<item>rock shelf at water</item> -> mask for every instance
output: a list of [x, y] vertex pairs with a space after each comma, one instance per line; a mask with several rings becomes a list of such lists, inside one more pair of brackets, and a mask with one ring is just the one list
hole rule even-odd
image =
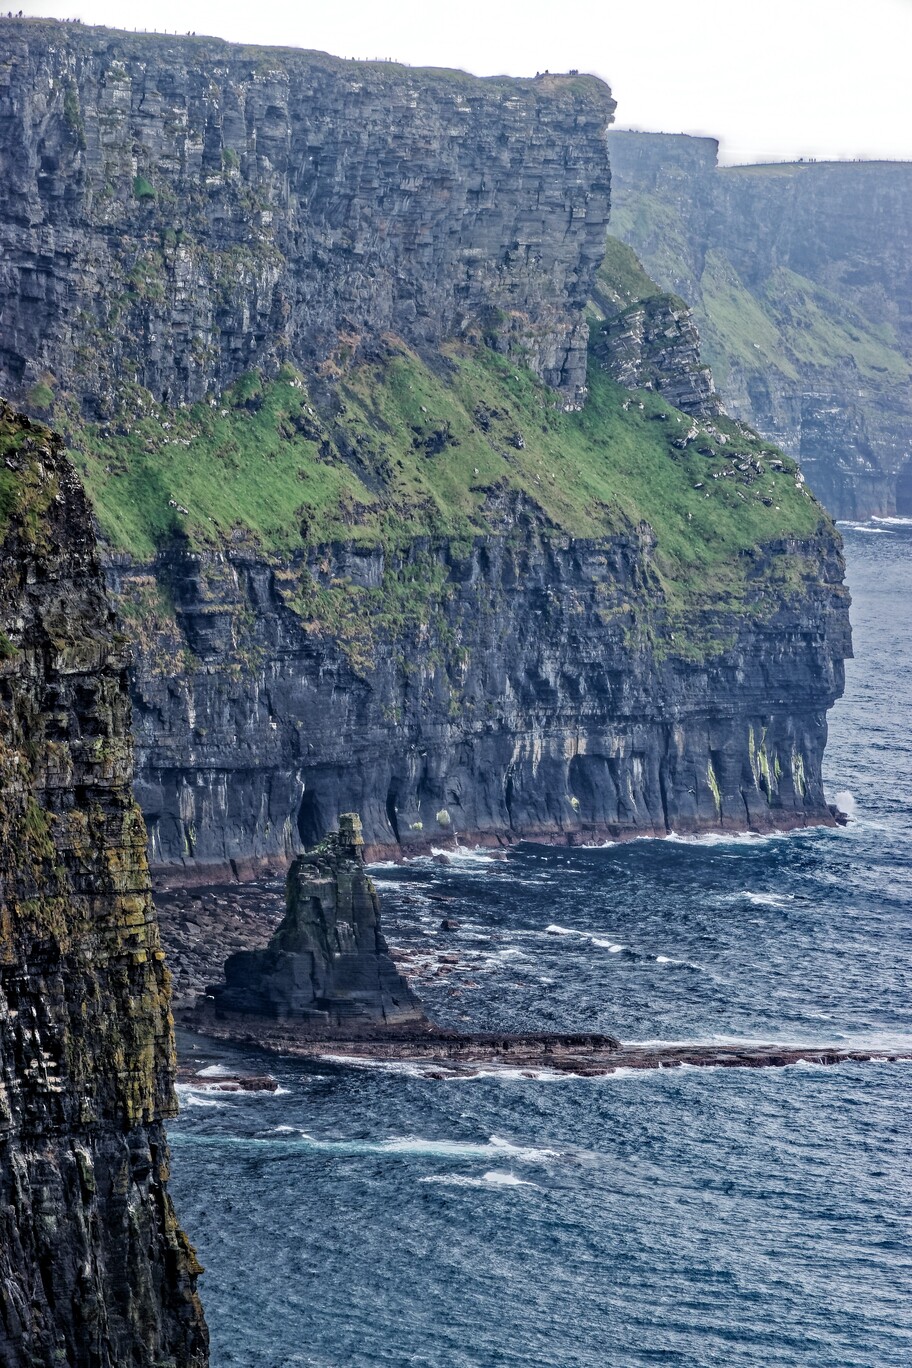
[[[782, 1067], [803, 1062], [820, 1065], [912, 1059], [912, 1052], [856, 1050], [810, 1044], [703, 1043], [625, 1044], [611, 1034], [587, 1032], [459, 1032], [441, 1028], [429, 1019], [390, 954], [381, 930], [379, 898], [364, 868], [360, 818], [345, 813], [339, 831], [294, 863], [287, 879], [286, 916], [265, 949], [244, 950], [228, 957], [224, 979], [180, 1014], [180, 1024], [203, 1035], [294, 1057], [334, 1056], [360, 1063], [410, 1063], [432, 1078], [466, 1077], [491, 1069], [598, 1077], [621, 1070], [679, 1067]], [[274, 1079], [184, 1071], [181, 1080], [197, 1086], [250, 1091], [274, 1086]], [[446, 964], [459, 956], [448, 954], [437, 957]]]

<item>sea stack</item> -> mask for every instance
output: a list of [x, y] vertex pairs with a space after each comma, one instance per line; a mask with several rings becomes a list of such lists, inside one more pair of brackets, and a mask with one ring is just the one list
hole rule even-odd
[[306, 1023], [316, 1029], [414, 1025], [427, 1021], [421, 1005], [392, 961], [380, 928], [379, 896], [365, 871], [361, 822], [357, 813], [340, 814], [338, 832], [330, 833], [318, 846], [297, 858], [288, 872], [286, 889], [287, 913], [268, 946], [262, 951], [242, 951], [230, 956], [225, 965], [225, 983], [212, 989], [218, 1014], [239, 1013]]

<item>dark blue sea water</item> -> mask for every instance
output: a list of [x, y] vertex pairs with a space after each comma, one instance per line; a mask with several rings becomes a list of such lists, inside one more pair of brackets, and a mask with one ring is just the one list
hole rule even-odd
[[[280, 1094], [215, 1098], [185, 1091], [181, 1116], [172, 1126], [174, 1200], [207, 1268], [202, 1288], [212, 1335], [214, 1368], [371, 1368], [375, 1365], [423, 1368], [639, 1368], [646, 1365], [899, 1368], [912, 1362], [912, 1066], [892, 1065], [624, 1073], [602, 1080], [501, 1077], [441, 1082], [404, 1067], [293, 1063], [230, 1050], [227, 1062], [276, 1073]], [[377, 869], [390, 940], [426, 957], [420, 989], [439, 1019], [474, 1027], [604, 1028], [631, 1040], [770, 1039], [912, 1046], [912, 853], [909, 836], [912, 807], [912, 526], [882, 523], [845, 529], [857, 659], [849, 663], [847, 696], [833, 713], [827, 764], [829, 793], [856, 816], [849, 828], [759, 840], [642, 842], [598, 850], [522, 849], [503, 862], [470, 853], [445, 868], [429, 862]], [[462, 924], [451, 945], [437, 927], [444, 913]], [[439, 950], [459, 952], [461, 964], [437, 973]]]

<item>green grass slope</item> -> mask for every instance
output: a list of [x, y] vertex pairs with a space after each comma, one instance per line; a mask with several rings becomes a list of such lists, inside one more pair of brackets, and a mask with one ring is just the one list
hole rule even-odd
[[[776, 267], [759, 285], [748, 286], [720, 246], [701, 252], [677, 206], [657, 193], [629, 194], [612, 212], [611, 234], [635, 248], [649, 272], [666, 286], [680, 293], [695, 310], [706, 358], [724, 398], [732, 371], [764, 379], [777, 376], [792, 389], [811, 374], [853, 373], [874, 386], [908, 385], [911, 378], [909, 361], [891, 324], [871, 319], [845, 299], [794, 271]], [[801, 168], [776, 166], [766, 168], [770, 176], [788, 176]]]
[[796, 465], [737, 424], [723, 418], [698, 427], [655, 394], [627, 392], [592, 366], [589, 401], [582, 412], [564, 412], [555, 395], [530, 372], [490, 350], [452, 347], [433, 368], [403, 345], [389, 338], [384, 355], [354, 366], [338, 380], [333, 412], [319, 410], [302, 377], [289, 369], [274, 379], [245, 375], [218, 402], [180, 411], [159, 409], [148, 396], [132, 394], [135, 418], [110, 427], [83, 427], [72, 434], [72, 454], [92, 496], [104, 540], [113, 549], [145, 561], [177, 537], [201, 551], [229, 546], [280, 559], [315, 545], [341, 540], [402, 550], [418, 537], [464, 541], [490, 531], [503, 495], [518, 491], [538, 507], [541, 524], [560, 537], [599, 538], [649, 524], [657, 540], [652, 562], [671, 609], [684, 613], [721, 603], [735, 609], [748, 598], [744, 552], [777, 539], [809, 537], [821, 523], [822, 511], [797, 478]]

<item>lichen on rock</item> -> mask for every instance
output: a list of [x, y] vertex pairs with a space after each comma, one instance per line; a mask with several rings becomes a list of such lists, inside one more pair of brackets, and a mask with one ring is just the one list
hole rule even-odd
[[206, 1329], [195, 1287], [199, 1264], [176, 1220], [167, 1188], [169, 1158], [163, 1121], [175, 1111], [170, 987], [151, 900], [144, 823], [133, 799], [127, 643], [116, 629], [97, 559], [90, 507], [57, 437], [0, 403], [0, 628], [8, 645], [0, 664], [0, 1271], [0, 1359], [6, 1367], [143, 1368], [201, 1368], [208, 1362]]

